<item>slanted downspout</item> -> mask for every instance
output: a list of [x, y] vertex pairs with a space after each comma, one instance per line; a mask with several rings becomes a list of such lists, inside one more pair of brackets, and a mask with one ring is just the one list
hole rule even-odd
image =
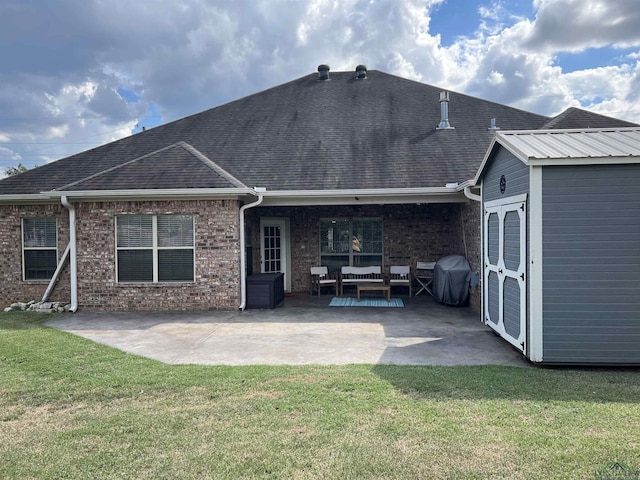
[[247, 209], [255, 207], [261, 204], [264, 198], [262, 194], [265, 190], [264, 188], [256, 187], [254, 189], [258, 197], [257, 201], [249, 204], [243, 205], [240, 209], [240, 249], [241, 287], [241, 302], [239, 308], [242, 312], [246, 307], [246, 270], [245, 247], [246, 243], [245, 234], [245, 219], [244, 214]]
[[54, 273], [44, 294], [41, 300], [42, 303], [46, 303], [48, 299], [56, 284], [58, 279], [69, 256], [70, 244], [68, 244], [60, 260]]
[[76, 216], [75, 207], [69, 202], [67, 197], [63, 195], [61, 198], [62, 205], [69, 210], [69, 238], [70, 276], [71, 303], [69, 309], [70, 312], [74, 313], [78, 310], [77, 293], [77, 271], [76, 238]]

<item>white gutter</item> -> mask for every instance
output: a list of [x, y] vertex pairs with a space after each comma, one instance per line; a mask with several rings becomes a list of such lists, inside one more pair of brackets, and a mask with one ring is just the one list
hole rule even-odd
[[242, 312], [246, 307], [246, 270], [245, 247], [246, 243], [245, 234], [245, 221], [244, 214], [247, 209], [255, 207], [261, 204], [264, 198], [264, 193], [266, 189], [257, 187], [251, 192], [255, 195], [256, 193], [258, 197], [257, 201], [252, 203], [243, 205], [240, 209], [240, 256], [241, 290], [241, 302], [239, 308]]
[[481, 196], [477, 194], [475, 194], [471, 192], [471, 188], [470, 186], [466, 186], [463, 191], [465, 196], [471, 200], [479, 202], [481, 202]]
[[69, 309], [70, 312], [74, 313], [78, 310], [77, 291], [77, 272], [76, 239], [76, 215], [75, 208], [68, 200], [67, 196], [62, 196], [61, 201], [62, 205], [69, 210], [69, 244], [70, 266], [70, 279], [71, 301]]
[[255, 190], [248, 188], [196, 188], [192, 189], [142, 189], [120, 190], [101, 190], [59, 191], [54, 190], [42, 192], [41, 194], [51, 198], [64, 197], [79, 199], [116, 199], [121, 200], [125, 199], [166, 198], [231, 198], [246, 195], [255, 195]]
[[477, 187], [476, 186], [473, 180], [469, 180], [464, 182], [458, 186], [458, 190], [462, 190], [466, 198], [474, 201], [481, 202], [482, 200], [481, 196], [472, 192], [471, 188]]

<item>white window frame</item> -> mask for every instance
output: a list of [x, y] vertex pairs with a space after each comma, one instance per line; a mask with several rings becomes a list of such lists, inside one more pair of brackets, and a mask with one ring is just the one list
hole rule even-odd
[[[196, 274], [195, 247], [195, 216], [190, 214], [156, 214], [152, 215], [146, 214], [133, 214], [130, 216], [140, 216], [151, 217], [152, 221], [152, 245], [148, 247], [133, 247], [129, 246], [123, 247], [118, 247], [118, 219], [129, 215], [116, 215], [114, 224], [115, 230], [115, 245], [116, 249], [115, 256], [116, 282], [123, 285], [138, 284], [160, 284], [162, 285], [174, 283], [178, 283], [182, 284], [189, 283], [195, 283]], [[152, 281], [120, 281], [120, 275], [118, 269], [118, 256], [120, 250], [129, 250], [152, 251], [152, 261], [153, 277]], [[159, 246], [158, 237], [158, 227], [157, 222], [159, 216], [180, 216], [191, 217], [192, 229], [192, 246], [164, 247]], [[193, 261], [192, 280], [181, 280], [159, 281], [159, 252], [166, 250], [187, 250], [192, 249]]]
[[[56, 268], [59, 262], [57, 245], [58, 243], [58, 226], [56, 217], [48, 216], [39, 216], [37, 217], [26, 217], [22, 218], [21, 225], [22, 255], [22, 277], [23, 281], [36, 281], [49, 282], [54, 273], [50, 277], [44, 278], [27, 278], [27, 269], [25, 251], [55, 251], [56, 259]], [[36, 220], [39, 219], [52, 219], [55, 224], [55, 237], [54, 246], [39, 247], [25, 246], [25, 222], [31, 220]]]

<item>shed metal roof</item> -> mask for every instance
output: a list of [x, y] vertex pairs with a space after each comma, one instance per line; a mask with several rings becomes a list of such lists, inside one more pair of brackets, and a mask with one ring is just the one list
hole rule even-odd
[[630, 127], [628, 128], [613, 128], [558, 130], [538, 130], [504, 131], [497, 132], [490, 147], [487, 151], [472, 183], [477, 185], [486, 166], [495, 155], [498, 145], [506, 148], [527, 165], [574, 165], [640, 163], [640, 127]]
[[545, 160], [579, 160], [585, 163], [594, 163], [591, 161], [603, 161], [628, 160], [634, 157], [636, 162], [640, 162], [640, 128], [598, 129], [566, 130], [522, 131], [509, 131], [497, 132], [495, 141], [506, 147], [526, 163], [539, 163]]

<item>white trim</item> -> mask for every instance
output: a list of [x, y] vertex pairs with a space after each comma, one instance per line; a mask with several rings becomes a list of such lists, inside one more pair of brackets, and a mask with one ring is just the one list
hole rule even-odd
[[[263, 204], [271, 206], [351, 205], [374, 204], [415, 204], [438, 203], [468, 203], [469, 201], [464, 195], [463, 188], [430, 187], [424, 188], [360, 189], [312, 190], [276, 190], [260, 192], [264, 197]], [[46, 200], [63, 196], [85, 201], [100, 200], [113, 200], [118, 201], [148, 199], [168, 200], [173, 199], [185, 200], [190, 199], [239, 199], [247, 196], [256, 197], [256, 191], [251, 188], [203, 188], [199, 189], [148, 189], [114, 190], [58, 191], [42, 192], [39, 198]], [[5, 199], [0, 196], [0, 202]]]
[[268, 191], [264, 193], [264, 205], [275, 206], [311, 206], [344, 205], [403, 204], [452, 203], [468, 203], [469, 201], [458, 188], [434, 187], [430, 188], [382, 189], [352, 189], [330, 190], [286, 190]]
[[530, 268], [529, 283], [529, 303], [530, 307], [529, 320], [530, 329], [529, 336], [529, 358], [534, 362], [541, 362], [543, 358], [543, 251], [542, 187], [543, 182], [542, 167], [530, 167], [530, 197], [529, 210], [530, 214], [529, 225]]
[[[507, 341], [524, 353], [527, 347], [527, 287], [526, 268], [528, 260], [526, 253], [526, 243], [527, 221], [526, 212], [527, 194], [522, 194], [486, 202], [483, 209], [483, 262], [485, 267], [483, 277], [483, 296], [488, 310], [483, 310], [484, 323], [494, 330]], [[511, 336], [506, 330], [504, 322], [504, 283], [507, 277], [516, 280], [519, 286], [520, 302], [519, 321], [520, 325], [518, 338]], [[505, 218], [508, 212], [516, 212], [519, 219], [519, 262], [517, 270], [507, 268], [504, 257], [504, 228]], [[497, 215], [498, 221], [498, 256], [497, 263], [493, 264], [490, 260], [487, 246], [490, 215]], [[489, 276], [492, 271], [498, 277], [498, 292], [494, 293], [498, 299], [498, 318], [491, 319], [488, 309], [489, 301]]]
[[159, 199], [163, 200], [176, 199], [235, 199], [248, 195], [255, 196], [254, 190], [249, 188], [202, 188], [194, 189], [142, 189], [120, 190], [97, 190], [75, 191], [57, 191], [41, 192], [49, 198], [59, 198], [63, 196], [70, 198], [86, 200], [114, 200]]
[[571, 166], [584, 165], [598, 165], [605, 164], [609, 165], [618, 164], [636, 164], [640, 163], [640, 156], [605, 156], [603, 157], [567, 157], [545, 158], [540, 158], [528, 157], [525, 162], [527, 165], [534, 166], [562, 166], [567, 165]]
[[16, 194], [14, 195], [0, 195], [0, 204], [56, 204], [58, 203], [57, 199], [53, 199], [49, 196], [44, 194]]
[[480, 180], [483, 171], [490, 157], [493, 152], [495, 144], [497, 143], [497, 139], [495, 134], [489, 146], [475, 175], [471, 182], [473, 185], [477, 185]]
[[521, 194], [489, 201], [485, 202], [484, 205], [485, 208], [489, 207], [490, 208], [492, 207], [521, 202], [526, 202], [528, 198], [528, 194], [524, 193], [526, 194]]

